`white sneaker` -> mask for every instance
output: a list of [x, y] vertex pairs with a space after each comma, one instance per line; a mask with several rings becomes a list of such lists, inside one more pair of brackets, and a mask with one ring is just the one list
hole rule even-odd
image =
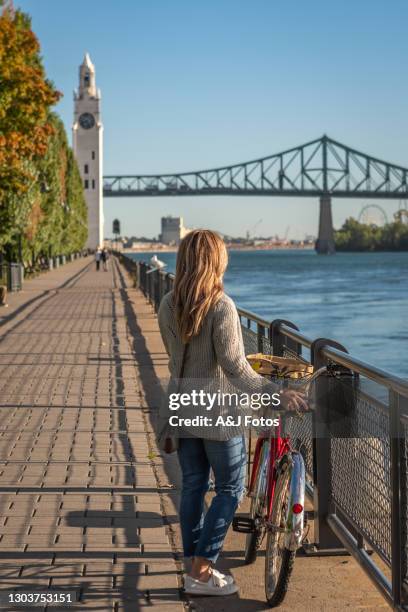
[[232, 581], [226, 580], [227, 577], [216, 571], [216, 573], [213, 572], [207, 582], [203, 582], [199, 580], [195, 579], [188, 575], [185, 578], [184, 588], [186, 593], [193, 595], [216, 596], [224, 596], [233, 594], [238, 591], [238, 586]]
[[216, 575], [219, 578], [224, 580], [229, 584], [230, 584], [234, 583], [234, 579], [232, 576], [226, 575], [223, 574], [214, 568], [211, 569], [212, 573]]

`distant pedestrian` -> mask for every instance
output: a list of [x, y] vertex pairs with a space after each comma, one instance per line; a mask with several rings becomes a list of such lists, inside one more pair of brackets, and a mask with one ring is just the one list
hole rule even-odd
[[100, 264], [102, 256], [101, 250], [102, 249], [98, 248], [95, 254], [96, 269], [98, 272], [100, 268]]
[[104, 271], [108, 271], [108, 267], [107, 263], [109, 258], [109, 254], [106, 248], [103, 248], [101, 255], [103, 266]]

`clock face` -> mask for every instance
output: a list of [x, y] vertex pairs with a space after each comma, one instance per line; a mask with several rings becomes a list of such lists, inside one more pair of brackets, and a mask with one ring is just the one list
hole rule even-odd
[[84, 129], [88, 129], [92, 128], [95, 124], [95, 120], [93, 115], [90, 113], [82, 113], [79, 118], [79, 122], [80, 126]]

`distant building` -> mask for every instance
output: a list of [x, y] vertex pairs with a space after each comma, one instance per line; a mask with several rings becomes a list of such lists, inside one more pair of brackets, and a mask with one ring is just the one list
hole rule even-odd
[[192, 230], [184, 227], [183, 218], [181, 217], [176, 217], [168, 216], [161, 218], [161, 242], [168, 245], [178, 245], [181, 239]]
[[316, 236], [307, 234], [306, 236], [305, 234], [304, 242], [308, 244], [314, 244], [316, 241]]

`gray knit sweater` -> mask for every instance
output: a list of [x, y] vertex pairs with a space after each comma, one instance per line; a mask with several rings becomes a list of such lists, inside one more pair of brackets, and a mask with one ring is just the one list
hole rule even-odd
[[[183, 357], [184, 348], [178, 331], [173, 303], [173, 291], [163, 297], [159, 308], [158, 317], [161, 334], [169, 359], [170, 381], [165, 401], [161, 408], [159, 430], [168, 422], [169, 417], [176, 415], [179, 420], [196, 416], [208, 417], [206, 424], [182, 425], [173, 428], [171, 433], [180, 437], [192, 436], [217, 440], [225, 440], [245, 432], [244, 415], [259, 416], [246, 402], [241, 401], [243, 394], [266, 393], [270, 395], [277, 392], [277, 386], [259, 375], [253, 370], [246, 359], [240, 322], [236, 307], [231, 298], [224, 294], [206, 316], [199, 334], [193, 338], [188, 345], [184, 366], [183, 379], [179, 380]], [[169, 410], [169, 393], [190, 393], [194, 390], [212, 394], [214, 403], [211, 408], [200, 406], [181, 406], [176, 410]], [[227, 416], [231, 416], [235, 424], [227, 426], [216, 425], [220, 416], [225, 420]], [[235, 402], [235, 395], [227, 396], [227, 400], [221, 400], [218, 391], [222, 394], [236, 394], [239, 400]], [[241, 422], [236, 419], [241, 415]], [[270, 410], [270, 416], [275, 416]]]

